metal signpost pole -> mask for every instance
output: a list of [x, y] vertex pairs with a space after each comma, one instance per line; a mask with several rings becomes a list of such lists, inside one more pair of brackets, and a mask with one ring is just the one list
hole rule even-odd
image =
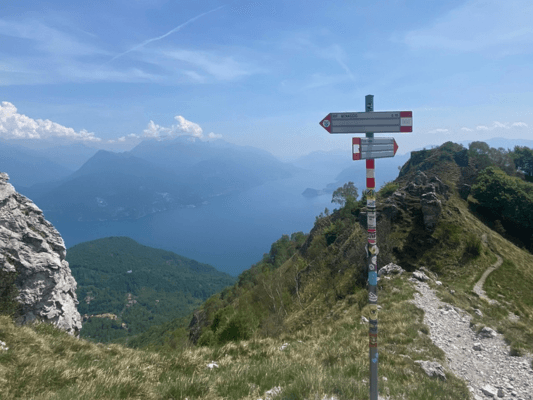
[[366, 159], [367, 219], [368, 241], [366, 245], [368, 272], [368, 286], [370, 313], [369, 328], [370, 393], [370, 400], [378, 400], [378, 359], [377, 338], [378, 334], [377, 305], [377, 257], [379, 250], [376, 244], [376, 200], [374, 166], [375, 158], [393, 157], [399, 147], [393, 138], [374, 138], [374, 133], [395, 132], [412, 132], [412, 111], [396, 111], [374, 112], [373, 95], [366, 95], [365, 100], [365, 112], [342, 112], [330, 113], [318, 123], [331, 134], [358, 133], [365, 133], [367, 138], [352, 138], [352, 148], [353, 160]]
[[[368, 288], [370, 309], [369, 330], [369, 350], [370, 372], [370, 400], [378, 400], [378, 359], [377, 338], [378, 334], [377, 307], [377, 262], [378, 248], [376, 244], [377, 237], [376, 232], [376, 210], [375, 177], [374, 172], [375, 168], [374, 159], [366, 159], [367, 215], [368, 243], [367, 248], [368, 278]], [[373, 112], [373, 95], [366, 95], [365, 100], [366, 112]], [[372, 139], [375, 134], [371, 132], [366, 132], [366, 138]]]

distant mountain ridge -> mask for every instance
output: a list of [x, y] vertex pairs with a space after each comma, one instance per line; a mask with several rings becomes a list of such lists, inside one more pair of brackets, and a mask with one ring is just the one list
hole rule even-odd
[[40, 153], [21, 146], [6, 146], [0, 143], [0, 171], [8, 173], [10, 179], [17, 189], [21, 187], [28, 187], [38, 183], [61, 179], [71, 174], [74, 170], [65, 167], [56, 162], [51, 160]]
[[297, 170], [294, 166], [281, 162], [266, 151], [226, 143], [196, 142], [181, 137], [168, 141], [144, 141], [129, 152], [117, 153], [99, 150], [76, 171], [67, 176], [48, 183], [42, 182], [29, 187], [19, 187], [20, 192], [33, 200], [44, 210], [52, 221], [59, 219], [75, 221], [96, 221], [138, 219], [149, 214], [168, 210], [177, 207], [198, 206], [215, 196], [231, 194], [259, 185], [267, 181], [290, 177]]

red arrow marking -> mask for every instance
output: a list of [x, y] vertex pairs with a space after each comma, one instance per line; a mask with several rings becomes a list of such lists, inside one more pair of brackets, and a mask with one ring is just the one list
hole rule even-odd
[[330, 133], [331, 133], [331, 114], [328, 114], [319, 124]]
[[[360, 148], [361, 142], [361, 138], [352, 138], [352, 144], [353, 160], [360, 160], [361, 158]], [[357, 150], [356, 148], [357, 145]]]
[[398, 146], [395, 140], [396, 139], [393, 139], [394, 145], [394, 155], [395, 155], [398, 148]]

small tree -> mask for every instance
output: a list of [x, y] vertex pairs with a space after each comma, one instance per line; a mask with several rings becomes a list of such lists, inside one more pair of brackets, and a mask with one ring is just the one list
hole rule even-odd
[[342, 208], [349, 199], [354, 201], [358, 198], [358, 191], [353, 182], [348, 182], [334, 191], [332, 198], [332, 203], [338, 203]]
[[533, 177], [533, 150], [529, 148], [520, 146], [515, 146], [514, 151], [511, 155], [514, 159], [515, 164], [518, 169], [523, 172], [528, 176]]

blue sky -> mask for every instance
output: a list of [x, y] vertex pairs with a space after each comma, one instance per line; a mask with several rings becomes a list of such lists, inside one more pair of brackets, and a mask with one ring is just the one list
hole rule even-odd
[[318, 124], [329, 112], [364, 111], [364, 96], [374, 94], [374, 111], [413, 111], [413, 134], [376, 134], [376, 138], [395, 136], [401, 154], [423, 146], [451, 141], [488, 139], [494, 137], [533, 139], [533, 2], [529, 0], [455, 0], [301, 1], [135, 0], [81, 1], [3, 0], [0, 16], [0, 138], [30, 138], [41, 141], [56, 137], [117, 151], [129, 150], [146, 136], [194, 135], [202, 140], [224, 139], [229, 142], [263, 148], [286, 160], [317, 150], [351, 149], [351, 135], [330, 135]]

